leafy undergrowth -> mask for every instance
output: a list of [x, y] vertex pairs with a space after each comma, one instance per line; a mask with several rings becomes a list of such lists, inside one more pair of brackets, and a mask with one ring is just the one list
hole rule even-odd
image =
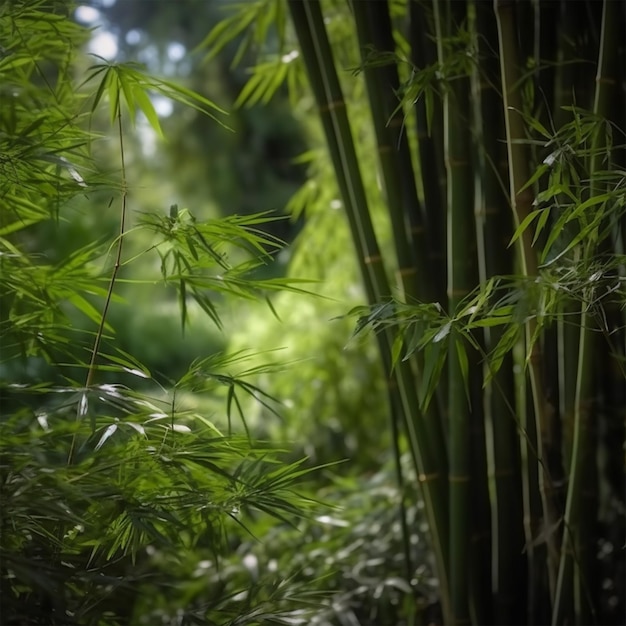
[[[187, 582], [165, 589], [148, 583], [136, 614], [137, 624], [241, 624], [245, 623], [308, 624], [317, 626], [428, 623], [441, 618], [436, 600], [437, 584], [434, 578], [431, 553], [425, 540], [426, 530], [422, 504], [420, 498], [412, 498], [405, 514], [410, 529], [411, 585], [407, 583], [407, 566], [399, 517], [400, 495], [390, 468], [385, 468], [368, 477], [335, 478], [331, 487], [316, 495], [325, 503], [314, 515], [305, 517], [295, 524], [275, 524], [266, 516], [248, 520], [250, 535], [242, 541], [235, 538], [232, 553], [223, 559], [195, 551], [187, 554], [171, 572], [173, 579]], [[180, 610], [174, 615], [171, 608], [179, 606]]]

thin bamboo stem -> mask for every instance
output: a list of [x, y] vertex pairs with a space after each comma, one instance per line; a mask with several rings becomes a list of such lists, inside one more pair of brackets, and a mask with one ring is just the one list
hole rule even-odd
[[[474, 352], [466, 357], [470, 363], [466, 371], [457, 351], [466, 352], [461, 338], [453, 335], [450, 339], [448, 359], [449, 461], [450, 521], [450, 590], [452, 610], [452, 624], [470, 624], [470, 583], [469, 576], [470, 540], [479, 512], [478, 507], [470, 509], [471, 488], [477, 488], [478, 477], [472, 475], [472, 424], [474, 420], [482, 420], [480, 402], [470, 408], [468, 393], [478, 371]], [[477, 282], [477, 268], [474, 229], [473, 200], [473, 179], [470, 165], [469, 106], [469, 76], [455, 76], [448, 81], [444, 99], [444, 129], [445, 161], [447, 176], [447, 233], [448, 309], [452, 315]], [[438, 39], [467, 20], [467, 3], [453, 2], [446, 6], [444, 15], [439, 9], [443, 6], [434, 1], [433, 8], [436, 22], [439, 26]], [[444, 66], [446, 51], [439, 45], [440, 65]], [[473, 602], [475, 610], [479, 603]]]
[[[103, 309], [96, 334], [86, 377], [84, 394], [88, 393], [89, 388], [93, 383], [96, 370], [96, 362], [98, 358], [107, 317], [121, 263], [124, 238], [126, 230], [127, 206], [127, 198], [128, 192], [126, 176], [125, 156], [123, 135], [121, 106], [118, 102], [117, 118], [118, 126], [118, 135], [121, 163], [121, 200], [120, 223], [116, 254]], [[74, 433], [69, 450], [67, 465], [72, 464], [75, 452], [77, 433]], [[77, 421], [81, 416], [81, 408], [83, 401], [81, 400], [77, 414]]]
[[[579, 329], [576, 324], [579, 305], [574, 299], [564, 296], [556, 324], [558, 403], [558, 413], [560, 417], [560, 429], [562, 468], [568, 467], [571, 463], [574, 425], [574, 406], [579, 348]], [[571, 113], [564, 108], [578, 101], [580, 89], [577, 81], [582, 69], [567, 61], [577, 54], [574, 42], [581, 31], [580, 12], [569, 3], [561, 1], [558, 7], [556, 64], [552, 123], [555, 131], [559, 131], [569, 120]], [[566, 493], [569, 477], [565, 474], [560, 481], [559, 497]], [[557, 197], [557, 203], [567, 206], [571, 201], [564, 193]]]
[[[509, 165], [510, 199], [516, 226], [522, 223], [532, 209], [533, 193], [530, 188], [520, 191], [529, 179], [528, 155], [522, 118], [520, 114], [522, 108], [521, 95], [517, 86], [519, 78], [519, 67], [514, 20], [514, 3], [510, 0], [494, 0], [498, 28], [507, 147]], [[537, 320], [532, 316], [525, 322], [526, 342], [526, 357], [532, 394], [533, 406], [537, 437], [536, 442], [539, 488], [542, 504], [544, 533], [547, 550], [547, 566], [550, 595], [553, 599], [558, 565], [558, 548], [554, 532], [559, 516], [554, 499], [552, 480], [546, 467], [553, 449], [554, 411], [547, 401], [543, 386], [541, 349], [537, 336]], [[527, 229], [518, 240], [519, 260], [522, 274], [527, 277], [537, 276], [537, 259], [532, 243], [532, 233]]]

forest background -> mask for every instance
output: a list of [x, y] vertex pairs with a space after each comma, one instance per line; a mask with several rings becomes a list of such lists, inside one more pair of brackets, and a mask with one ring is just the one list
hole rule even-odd
[[[2, 578], [0, 618], [6, 624], [185, 624], [624, 623], [624, 339], [623, 304], [625, 69], [625, 2], [500, 2], [373, 2], [108, 0], [84, 5], [36, 1], [2, 3], [2, 195], [1, 242]], [[525, 209], [516, 193], [533, 190]], [[351, 115], [340, 117], [345, 97]]]

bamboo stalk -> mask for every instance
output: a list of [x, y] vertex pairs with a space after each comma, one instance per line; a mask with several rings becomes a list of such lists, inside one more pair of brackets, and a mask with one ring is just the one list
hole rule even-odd
[[[469, 571], [470, 539], [478, 508], [470, 507], [471, 487], [477, 488], [478, 477], [472, 475], [472, 448], [471, 431], [473, 421], [482, 419], [479, 401], [478, 406], [470, 407], [468, 393], [477, 372], [475, 353], [468, 355], [469, 368], [465, 371], [457, 350], [462, 339], [451, 336], [448, 359], [449, 461], [450, 525], [450, 592], [453, 624], [470, 624], [470, 590]], [[473, 208], [473, 179], [470, 165], [469, 106], [469, 76], [459, 76], [448, 79], [444, 100], [444, 135], [447, 188], [447, 233], [448, 309], [452, 315], [477, 283], [477, 274]], [[467, 3], [458, 1], [447, 4], [444, 16], [440, 11], [440, 5], [435, 0], [433, 9], [438, 29], [438, 42], [442, 41], [441, 34], [446, 35], [467, 19]], [[440, 43], [439, 48], [439, 63], [444, 66], [446, 53]]]
[[[398, 281], [408, 301], [431, 301], [434, 288], [426, 252], [424, 221], [415, 183], [415, 177], [406, 133], [402, 132], [404, 121], [402, 110], [397, 109], [396, 93], [399, 87], [399, 77], [395, 64], [365, 68], [365, 80], [372, 114], [383, 184], [386, 193], [387, 207], [391, 222], [398, 267]], [[358, 40], [363, 52], [371, 45], [378, 51], [393, 51], [395, 46], [389, 10], [386, 0], [375, 2], [356, 2], [352, 4]], [[432, 434], [436, 438], [435, 449], [446, 450], [442, 423], [435, 403], [430, 403], [424, 414]], [[422, 354], [416, 353], [409, 359], [415, 376], [419, 376], [423, 369]]]
[[[428, 266], [425, 250], [425, 226], [415, 184], [415, 178], [406, 133], [402, 132], [403, 122], [403, 111], [397, 109], [397, 100], [395, 94], [399, 88], [399, 78], [396, 65], [391, 64], [375, 67], [366, 65], [364, 73], [376, 139], [379, 159], [398, 263], [399, 281], [406, 297], [429, 302], [431, 290], [430, 283], [431, 278], [426, 270]], [[359, 44], [364, 58], [368, 46], [373, 46], [375, 50], [389, 52], [395, 49], [387, 0], [380, 0], [375, 3], [352, 1], [352, 7]]]
[[[405, 297], [415, 301], [429, 301], [430, 287], [424, 245], [425, 232], [406, 133], [402, 132], [403, 120], [402, 110], [397, 110], [396, 94], [399, 88], [399, 78], [396, 66], [392, 64], [378, 67], [365, 66], [365, 80], [376, 139], [378, 155], [386, 198], [386, 203], [391, 223], [397, 262], [398, 282]], [[372, 45], [376, 51], [393, 51], [395, 47], [389, 10], [386, 0], [375, 3], [352, 2], [356, 30], [363, 60], [366, 61], [366, 50]], [[399, 442], [400, 430], [399, 425], [394, 418], [393, 429], [396, 470], [399, 484], [403, 481], [400, 460]], [[407, 582], [413, 577], [408, 547], [408, 530], [403, 519], [403, 530], [408, 573]], [[430, 415], [426, 419], [437, 421], [432, 426], [440, 424], [438, 416]], [[417, 354], [411, 359], [417, 361]], [[431, 404], [431, 410], [437, 405]], [[442, 437], [440, 445], [444, 446]]]
[[[574, 298], [564, 298], [556, 325], [558, 360], [558, 386], [559, 392], [558, 409], [561, 420], [561, 451], [564, 467], [570, 466], [573, 437], [574, 405], [579, 345], [579, 329], [573, 321], [576, 317], [579, 307]], [[564, 61], [572, 57], [575, 52], [573, 43], [582, 25], [577, 22], [580, 18], [580, 11], [572, 8], [571, 3], [561, 2], [557, 31], [558, 45], [557, 49], [553, 114], [553, 121], [556, 131], [560, 130], [569, 120], [570, 113], [565, 110], [566, 106], [578, 101], [582, 93], [577, 78], [582, 69]], [[566, 205], [571, 201], [562, 194], [557, 200]], [[563, 483], [566, 491], [568, 478], [564, 477]]]
[[[491, 578], [494, 624], [525, 624], [523, 607], [526, 606], [523, 549], [524, 540], [520, 463], [515, 410], [510, 401], [515, 395], [512, 355], [508, 354], [491, 382], [485, 386], [485, 407], [488, 472], [492, 495], [491, 515], [492, 539]], [[501, 140], [505, 132], [499, 90], [500, 80], [497, 56], [498, 43], [495, 17], [488, 4], [478, 1], [474, 3], [475, 15], [474, 43], [478, 54], [478, 65], [472, 76], [472, 99], [475, 104], [474, 126], [478, 136], [476, 156], [477, 205], [476, 212], [480, 283], [484, 283], [493, 276], [512, 274], [512, 260], [508, 244], [512, 223], [507, 199], [500, 176], [506, 177], [506, 156], [503, 152]], [[503, 332], [499, 327], [485, 329], [484, 340], [487, 353], [496, 346]]]
[[[589, 477], [594, 475], [595, 458], [591, 428], [591, 411], [593, 394], [595, 333], [591, 327], [592, 320], [588, 312], [589, 302], [583, 301], [580, 316], [580, 337], [574, 408], [574, 431], [564, 523], [564, 530], [552, 621], [554, 625], [565, 623], [586, 624], [594, 607], [589, 607], [587, 584], [589, 563], [587, 555], [591, 538], [587, 532], [592, 524], [593, 509], [583, 511], [582, 504], [585, 493], [585, 482], [589, 492], [595, 485], [589, 483]], [[604, 0], [602, 18], [594, 103], [594, 114], [605, 117], [610, 114], [615, 83], [615, 56], [620, 18], [619, 3]], [[607, 191], [599, 187], [596, 174], [601, 168], [602, 154], [606, 148], [605, 129], [599, 128], [593, 144], [590, 170], [591, 178], [591, 195]], [[584, 253], [589, 260], [596, 252], [595, 245], [591, 241]], [[581, 569], [587, 564], [587, 572]]]
[[550, 112], [554, 97], [556, 67], [555, 63], [558, 52], [558, 39], [557, 35], [559, 2], [555, 0], [542, 0], [534, 3], [535, 32], [533, 40], [534, 46], [533, 57], [536, 91], [536, 115], [546, 127], [551, 123]]
[[525, 553], [527, 557], [527, 598], [526, 619], [528, 624], [545, 624], [549, 618], [548, 589], [546, 582], [546, 556], [547, 552], [545, 544], [535, 541], [541, 532], [541, 497], [539, 491], [539, 471], [536, 447], [537, 438], [536, 425], [532, 411], [533, 402], [524, 365], [525, 357], [522, 345], [518, 354], [513, 355], [514, 366], [518, 369], [515, 385], [518, 391], [516, 395], [516, 412], [520, 417], [520, 454], [522, 485], [522, 501], [524, 516]]
[[565, 62], [575, 56], [574, 42], [578, 32], [578, 26], [577, 19], [580, 19], [580, 11], [573, 9], [571, 3], [566, 0], [561, 0], [559, 4], [559, 13], [557, 17], [557, 47], [554, 94], [554, 103], [552, 107], [554, 129], [560, 129], [566, 122], [568, 114], [563, 107], [574, 102], [580, 102], [581, 100], [578, 88], [577, 76], [579, 76], [581, 68], [571, 62]]
[[[526, 218], [532, 209], [533, 194], [530, 188], [520, 192], [530, 177], [524, 129], [520, 112], [523, 108], [518, 86], [519, 75], [518, 54], [516, 48], [516, 32], [514, 22], [514, 3], [510, 0], [494, 0], [498, 28], [507, 147], [509, 164], [510, 198], [516, 227]], [[534, 339], [537, 332], [537, 320], [531, 316], [525, 323], [526, 341], [526, 357], [531, 388], [537, 442], [530, 441], [537, 453], [539, 490], [541, 496], [545, 542], [547, 549], [547, 567], [550, 597], [554, 597], [558, 559], [558, 549], [554, 530], [560, 517], [554, 500], [553, 485], [547, 469], [555, 443], [553, 439], [553, 410], [547, 402], [543, 386], [541, 349], [539, 341]], [[537, 275], [537, 257], [532, 245], [532, 233], [527, 229], [518, 240], [519, 261], [523, 277], [532, 277]]]
[[[427, 233], [423, 209], [418, 198], [415, 177], [407, 135], [404, 131], [404, 112], [398, 108], [396, 94], [399, 88], [398, 68], [392, 64], [366, 68], [365, 75], [369, 101], [372, 112], [383, 182], [387, 197], [387, 205], [394, 235], [394, 245], [398, 260], [398, 280], [407, 298], [414, 301], [431, 301], [438, 288], [436, 281], [439, 269], [434, 271], [428, 259], [426, 237]], [[388, 4], [386, 0], [374, 2], [353, 2], [356, 29], [362, 51], [372, 45], [378, 51], [393, 51], [395, 46]], [[445, 449], [443, 428], [436, 404], [431, 402], [424, 417], [431, 422], [438, 440], [437, 449]], [[419, 355], [413, 360], [417, 376], [423, 367]]]
[[[446, 173], [444, 159], [443, 120], [443, 97], [438, 95], [429, 99], [428, 94], [423, 94], [416, 100], [415, 106], [421, 188], [424, 195], [424, 206], [429, 262], [427, 266], [431, 277], [431, 294], [433, 299], [441, 304], [444, 309], [447, 304], [446, 281], [447, 272], [445, 212], [446, 186]], [[435, 32], [426, 10], [426, 0], [415, 0], [409, 3], [410, 35], [411, 54], [414, 67], [418, 71], [438, 65], [438, 55], [437, 46], [433, 37], [428, 34]], [[445, 369], [440, 376], [436, 397], [440, 419], [447, 420], [447, 373]], [[427, 98], [430, 104], [427, 108]]]
[[[443, 156], [443, 112], [440, 98], [436, 97], [431, 100], [431, 111], [427, 110], [426, 96], [423, 95], [416, 100], [415, 104], [420, 170], [426, 215], [430, 261], [429, 266], [434, 277], [435, 291], [434, 298], [443, 304], [445, 300], [446, 259], [445, 254], [445, 216], [444, 211], [446, 182], [445, 167]], [[431, 31], [426, 14], [425, 1], [415, 0], [409, 3], [410, 34], [409, 38], [411, 47], [412, 61], [417, 71], [434, 65], [437, 61], [436, 43], [427, 35]]]
[[[302, 55], [316, 100], [338, 183], [349, 222], [368, 299], [371, 304], [378, 303], [388, 297], [390, 292], [367, 206], [367, 202], [347, 115], [319, 2], [306, 0], [290, 0], [289, 7]], [[392, 337], [388, 331], [382, 331], [377, 335], [384, 368], [390, 383], [390, 393], [397, 394], [397, 406], [401, 406], [413, 460], [421, 484], [437, 568], [442, 605], [445, 617], [449, 618], [447, 551], [448, 524], [445, 481], [440, 466], [445, 459], [445, 450], [438, 450], [433, 445], [433, 438], [420, 414], [411, 371], [404, 362], [392, 369], [391, 358]]]

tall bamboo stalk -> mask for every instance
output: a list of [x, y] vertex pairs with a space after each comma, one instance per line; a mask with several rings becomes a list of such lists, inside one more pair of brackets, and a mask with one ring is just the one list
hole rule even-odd
[[[477, 406], [470, 407], [469, 394], [477, 370], [474, 355], [467, 370], [457, 351], [461, 350], [465, 359], [465, 348], [458, 337], [451, 336], [448, 359], [448, 397], [450, 524], [450, 589], [453, 624], [470, 624], [470, 592], [469, 569], [470, 539], [479, 508], [469, 507], [472, 487], [476, 488], [479, 478], [472, 475], [472, 443], [471, 434], [473, 420], [482, 421], [481, 404], [476, 397]], [[470, 160], [469, 109], [469, 76], [463, 75], [449, 78], [444, 99], [444, 137], [447, 186], [447, 233], [448, 309], [452, 315], [477, 283], [477, 271], [473, 208], [473, 181]], [[447, 53], [442, 44], [443, 38], [467, 20], [467, 3], [453, 2], [442, 6], [435, 0], [433, 7], [439, 45], [439, 62], [444, 67]]]
[[[446, 280], [447, 275], [445, 211], [446, 187], [446, 173], [444, 159], [443, 120], [443, 98], [439, 93], [433, 97], [429, 97], [428, 93], [423, 93], [416, 99], [415, 108], [419, 158], [419, 172], [424, 201], [425, 224], [427, 233], [428, 259], [428, 272], [431, 276], [431, 298], [445, 307], [447, 303]], [[426, 10], [427, 0], [415, 0], [409, 3], [409, 17], [411, 56], [416, 72], [438, 65], [438, 50], [433, 35], [435, 31], [434, 21]], [[447, 370], [441, 373], [435, 396], [436, 395], [439, 416], [447, 419]], [[436, 89], [442, 90], [440, 83]]]
[[[406, 133], [403, 132], [404, 122], [403, 110], [398, 109], [396, 96], [400, 83], [396, 64], [377, 66], [367, 65], [367, 51], [372, 47], [377, 51], [392, 52], [395, 48], [388, 5], [386, 0], [374, 3], [353, 2], [352, 7], [358, 39], [365, 67], [364, 74], [374, 129], [387, 209], [390, 218], [398, 267], [398, 283], [408, 301], [429, 301], [432, 292], [431, 277], [426, 270], [425, 233], [424, 221], [415, 183], [415, 177]], [[443, 434], [439, 418], [435, 413], [436, 403], [431, 403], [427, 418], [440, 432], [440, 448], [444, 448]], [[395, 458], [398, 480], [402, 480], [398, 437], [399, 429], [394, 421]], [[411, 359], [415, 367], [417, 376], [420, 368], [417, 352]]]
[[558, 36], [557, 38], [559, 0], [541, 0], [533, 4], [534, 14], [533, 61], [534, 67], [536, 96], [535, 101], [536, 115], [544, 125], [550, 125], [550, 110], [552, 106], [554, 96], [556, 67], [555, 63], [558, 52]]
[[[515, 397], [512, 356], [508, 354], [499, 370], [485, 387], [485, 408], [488, 472], [492, 495], [491, 514], [492, 537], [491, 588], [495, 624], [524, 624], [525, 590], [523, 548], [524, 541], [521, 500], [522, 496], [519, 452], [515, 408], [511, 399]], [[504, 122], [499, 88], [500, 80], [497, 52], [498, 46], [495, 16], [489, 4], [477, 0], [474, 4], [475, 16], [474, 43], [478, 56], [478, 63], [472, 76], [472, 99], [475, 104], [473, 124], [477, 139], [475, 178], [476, 182], [476, 228], [479, 256], [480, 282], [484, 283], [493, 276], [511, 274], [513, 270], [511, 252], [508, 245], [512, 222], [504, 187], [507, 178], [506, 155], [503, 150]], [[486, 350], [491, 351], [502, 337], [502, 328], [485, 328], [484, 339]]]
[[[522, 102], [518, 84], [519, 78], [519, 58], [516, 48], [516, 35], [514, 11], [514, 3], [510, 0], [494, 0], [498, 28], [503, 98], [509, 166], [510, 199], [516, 226], [522, 223], [532, 209], [534, 195], [530, 187], [520, 192], [530, 177], [528, 152], [521, 113]], [[542, 502], [543, 532], [547, 549], [547, 568], [551, 599], [554, 593], [558, 560], [558, 551], [555, 533], [559, 516], [554, 500], [553, 485], [547, 469], [548, 460], [556, 443], [552, 438], [554, 430], [552, 422], [554, 418], [553, 410], [546, 400], [543, 384], [542, 369], [542, 358], [540, 343], [536, 340], [537, 324], [535, 317], [531, 317], [525, 322], [526, 344], [526, 357], [530, 382], [536, 434], [536, 440], [528, 442], [533, 449], [527, 448], [527, 455], [537, 454], [538, 472], [538, 484]], [[519, 260], [522, 275], [526, 277], [537, 276], [537, 258], [532, 243], [532, 233], [527, 229], [518, 240]]]
[[[556, 323], [557, 358], [558, 410], [560, 421], [561, 454], [564, 468], [570, 466], [573, 439], [574, 405], [579, 345], [579, 330], [574, 322], [580, 305], [572, 298], [563, 297], [559, 317]], [[559, 9], [557, 35], [558, 44], [556, 62], [553, 113], [554, 130], [560, 130], [571, 118], [571, 113], [564, 108], [581, 98], [582, 92], [578, 77], [581, 72], [581, 68], [566, 60], [573, 57], [576, 53], [575, 40], [581, 30], [581, 12], [572, 7], [571, 3], [560, 2]], [[572, 201], [563, 193], [558, 198], [558, 202], [566, 206]], [[563, 477], [562, 485], [566, 494], [568, 475]], [[562, 175], [569, 176], [565, 170]]]
[[[579, 345], [580, 332], [575, 322], [579, 313], [579, 303], [573, 298], [565, 296], [562, 300], [559, 316], [556, 325], [557, 356], [558, 412], [560, 416], [560, 433], [563, 468], [569, 467], [571, 463], [573, 443], [576, 386], [580, 343]], [[571, 118], [571, 113], [564, 108], [574, 102], [584, 103], [588, 87], [580, 78], [587, 70], [580, 65], [565, 61], [577, 55], [576, 39], [584, 30], [584, 12], [576, 9], [571, 3], [560, 2], [557, 24], [557, 48], [554, 95], [553, 118], [554, 130], [560, 130]], [[565, 472], [559, 491], [559, 497], [564, 500], [569, 477]], [[558, 202], [567, 207], [571, 200], [563, 194], [558, 197]], [[564, 169], [563, 176], [567, 178], [568, 172]]]
[[[382, 177], [392, 229], [398, 265], [398, 283], [409, 301], [431, 301], [434, 290], [433, 274], [429, 270], [424, 219], [417, 192], [413, 167], [406, 133], [403, 132], [404, 120], [403, 110], [398, 110], [396, 94], [399, 87], [399, 77], [396, 65], [385, 65], [377, 67], [365, 66], [365, 79], [372, 115]], [[352, 2], [358, 39], [363, 53], [372, 46], [379, 51], [393, 51], [395, 47], [389, 10], [386, 0], [375, 2]], [[435, 449], [445, 450], [443, 427], [436, 403], [430, 403], [424, 414], [432, 434], [436, 439]], [[423, 370], [423, 358], [419, 352], [411, 356], [410, 363], [417, 378]]]
[[[585, 496], [585, 484], [594, 473], [595, 458], [591, 431], [591, 411], [593, 394], [595, 333], [591, 327], [592, 319], [588, 312], [589, 302], [584, 299], [581, 308], [579, 329], [580, 337], [574, 408], [574, 431], [564, 523], [565, 527], [562, 545], [552, 622], [555, 626], [564, 622], [578, 624], [587, 623], [592, 609], [589, 605], [587, 572], [580, 569], [589, 562], [586, 556], [590, 549], [590, 537], [585, 533], [592, 521], [593, 510], [583, 510], [581, 505]], [[618, 3], [604, 0], [594, 103], [594, 114], [605, 118], [610, 112], [613, 91], [616, 83], [615, 68], [615, 55], [620, 19]], [[607, 191], [598, 185], [597, 172], [605, 167], [602, 162], [606, 145], [605, 130], [601, 127], [597, 132], [594, 142], [590, 167], [591, 181], [591, 194], [598, 194]], [[589, 261], [597, 251], [595, 245], [591, 241], [583, 252]]]
[[[430, 277], [427, 271], [427, 255], [425, 251], [425, 225], [415, 183], [415, 178], [406, 133], [402, 131], [404, 123], [403, 110], [398, 110], [396, 94], [400, 83], [396, 64], [379, 66], [366, 66], [364, 73], [372, 117], [388, 210], [390, 217], [398, 266], [399, 281], [406, 297], [423, 301], [430, 301]], [[359, 44], [365, 62], [368, 47], [373, 47], [377, 51], [393, 52], [395, 48], [387, 0], [380, 0], [376, 2], [351, 2]]]
[[[346, 110], [319, 2], [306, 0], [290, 0], [289, 7], [311, 86], [315, 96], [338, 183], [349, 222], [369, 303], [378, 303], [389, 297], [390, 292], [367, 206], [367, 199], [363, 185]], [[445, 461], [445, 450], [437, 449], [434, 444], [436, 440], [420, 413], [411, 370], [405, 363], [400, 363], [392, 370], [390, 359], [392, 338], [388, 332], [383, 331], [377, 335], [383, 364], [390, 383], [390, 393], [397, 394], [394, 406], [401, 406], [412, 455], [422, 489], [437, 568], [443, 610], [447, 620], [450, 615], [448, 599], [448, 528], [445, 480], [441, 470], [441, 463]]]
[[[445, 216], [444, 209], [446, 190], [446, 180], [443, 156], [443, 120], [441, 98], [435, 97], [430, 100], [430, 111], [427, 106], [427, 96], [422, 94], [415, 103], [420, 171], [426, 216], [430, 260], [429, 267], [434, 277], [435, 289], [434, 298], [442, 304], [445, 300], [446, 259], [445, 254]], [[410, 34], [409, 40], [413, 65], [419, 71], [426, 67], [431, 67], [437, 63], [437, 47], [430, 34], [432, 30], [428, 19], [425, 0], [413, 0], [409, 5]]]

